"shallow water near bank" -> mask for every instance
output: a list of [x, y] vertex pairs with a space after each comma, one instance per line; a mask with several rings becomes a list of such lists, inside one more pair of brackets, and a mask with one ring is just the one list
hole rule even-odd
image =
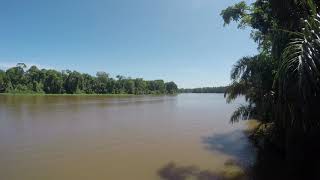
[[249, 166], [253, 161], [253, 149], [243, 131], [247, 128], [245, 123], [229, 124], [230, 115], [240, 103], [245, 103], [241, 99], [232, 104], [226, 104], [223, 94], [181, 94], [176, 96], [141, 96], [119, 97], [87, 96], [0, 96], [0, 173], [2, 179], [13, 180], [23, 179], [27, 180], [54, 179], [65, 180], [74, 179], [83, 180], [87, 179], [148, 180], [159, 180], [159, 169], [171, 162], [183, 166], [195, 166], [200, 169], [217, 172], [224, 171], [226, 162], [234, 159], [244, 166]]

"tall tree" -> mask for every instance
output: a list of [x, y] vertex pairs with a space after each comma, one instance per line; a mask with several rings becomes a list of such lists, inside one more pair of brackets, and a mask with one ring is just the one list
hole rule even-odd
[[82, 75], [78, 72], [77, 71], [73, 71], [68, 74], [68, 76], [65, 81], [65, 86], [64, 86], [67, 93], [70, 94], [81, 93], [81, 91], [83, 88], [83, 79]]
[[134, 82], [135, 84], [135, 94], [146, 94], [147, 92], [147, 85], [146, 81], [142, 80], [144, 79], [138, 78], [137, 79], [136, 78]]
[[7, 86], [7, 82], [6, 73], [2, 70], [0, 70], [0, 93], [2, 93], [6, 92]]
[[25, 76], [26, 76], [27, 81], [29, 89], [30, 89], [34, 92], [40, 93], [43, 92], [43, 84], [42, 80], [44, 75], [36, 66], [31, 66], [26, 72]]
[[170, 94], [174, 94], [178, 92], [178, 86], [173, 82], [169, 82], [165, 83], [166, 92]]
[[6, 72], [6, 76], [11, 83], [13, 89], [16, 89], [21, 86], [25, 86], [26, 84], [26, 80], [24, 76], [24, 72], [25, 64], [20, 64], [20, 63], [15, 67], [9, 68]]
[[44, 73], [45, 73], [44, 86], [44, 91], [49, 94], [60, 94], [63, 90], [63, 84], [62, 73], [59, 72], [54, 70], [45, 70]]
[[261, 140], [270, 142], [279, 149], [283, 150], [286, 157], [291, 162], [296, 162], [289, 164], [301, 165], [302, 159], [306, 159], [313, 162], [311, 166], [307, 166], [311, 169], [319, 166], [309, 152], [316, 150], [320, 150], [320, 143], [311, 140], [320, 138], [320, 113], [317, 107], [320, 107], [320, 65], [319, 61], [320, 55], [320, 23], [319, 6], [320, 1], [314, 0], [302, 0], [298, 1], [294, 0], [256, 0], [253, 4], [249, 5], [243, 2], [227, 8], [221, 13], [226, 25], [233, 21], [238, 22], [241, 28], [248, 26], [252, 28], [252, 38], [258, 43], [259, 53], [257, 56], [241, 58], [235, 65], [231, 73], [232, 82], [226, 92], [227, 100], [230, 101], [241, 95], [245, 96], [249, 106], [242, 106], [232, 115], [232, 120], [255, 118], [261, 122], [269, 130]]
[[134, 79], [133, 81], [130, 77], [129, 79], [125, 79], [124, 84], [124, 88], [126, 93], [129, 94], [134, 94], [135, 92], [135, 84]]
[[109, 79], [109, 75], [105, 72], [97, 72], [96, 76], [97, 76], [95, 88], [95, 92], [99, 94], [103, 94], [108, 92], [107, 87], [107, 86]]

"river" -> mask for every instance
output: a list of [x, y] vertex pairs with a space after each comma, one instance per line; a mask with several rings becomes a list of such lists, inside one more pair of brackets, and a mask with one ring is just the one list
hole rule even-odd
[[138, 96], [118, 97], [96, 96], [24, 96], [0, 95], [0, 171], [1, 179], [8, 180], [69, 180], [73, 179], [80, 180], [160, 180], [159, 169], [171, 162], [183, 166], [195, 166], [199, 168], [215, 172], [224, 171], [226, 161], [235, 160], [245, 165], [252, 163], [252, 148], [243, 131], [247, 125], [243, 123], [230, 124], [229, 119], [232, 113], [239, 104], [244, 103], [243, 98], [231, 104], [227, 104], [222, 94], [181, 94], [176, 96]]

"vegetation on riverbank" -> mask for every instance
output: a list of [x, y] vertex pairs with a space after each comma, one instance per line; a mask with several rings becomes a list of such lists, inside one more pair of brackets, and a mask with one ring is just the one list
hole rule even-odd
[[[134, 94], [83, 94], [85, 93], [77, 94], [53, 94], [37, 93], [27, 93], [19, 92], [17, 93], [0, 93], [0, 96], [99, 96], [112, 97], [116, 97], [133, 96], [137, 96]], [[156, 96], [158, 94], [152, 94]], [[161, 95], [160, 93], [159, 95]]]
[[232, 82], [225, 93], [228, 103], [240, 96], [245, 96], [248, 104], [239, 107], [230, 120], [235, 123], [240, 119], [257, 119], [261, 124], [256, 132], [255, 140], [263, 151], [269, 149], [285, 159], [286, 165], [282, 167], [284, 172], [288, 172], [285, 177], [293, 177], [298, 179], [319, 178], [316, 172], [320, 164], [318, 153], [320, 149], [320, 144], [317, 140], [320, 136], [320, 113], [318, 109], [320, 103], [320, 15], [320, 0], [257, 0], [249, 6], [243, 1], [227, 8], [221, 14], [226, 25], [233, 21], [237, 22], [239, 28], [249, 27], [253, 29], [251, 35], [252, 39], [258, 44], [259, 54], [241, 58], [234, 66], [231, 73]]
[[179, 89], [179, 92], [182, 93], [225, 93], [227, 88], [226, 86], [222, 86], [218, 87], [205, 87], [201, 88], [185, 89]]
[[140, 78], [133, 79], [122, 76], [118, 76], [115, 78], [110, 77], [106, 72], [97, 72], [96, 76], [92, 76], [88, 74], [80, 73], [76, 71], [65, 70], [60, 72], [52, 69], [38, 69], [35, 65], [27, 69], [25, 64], [20, 63], [15, 67], [10, 68], [5, 71], [0, 70], [0, 93], [19, 94], [86, 94], [134, 94], [138, 95], [145, 94], [174, 94], [178, 92], [178, 86], [173, 82], [165, 82], [162, 80], [147, 81]]

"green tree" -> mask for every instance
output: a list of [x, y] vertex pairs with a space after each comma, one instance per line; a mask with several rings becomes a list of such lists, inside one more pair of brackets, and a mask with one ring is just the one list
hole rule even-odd
[[146, 94], [147, 92], [147, 85], [146, 81], [142, 80], [144, 79], [138, 78], [134, 80], [135, 86], [135, 94], [141, 95], [142, 94]]
[[86, 94], [90, 94], [94, 93], [95, 78], [88, 74], [82, 74], [83, 82], [83, 90]]
[[107, 93], [114, 94], [116, 93], [116, 82], [113, 78], [109, 78], [108, 82], [107, 83]]
[[147, 84], [148, 91], [153, 94], [164, 94], [166, 90], [165, 87], [164, 81], [162, 80], [156, 80], [152, 81], [148, 81]]
[[165, 85], [163, 80], [157, 80], [153, 81], [155, 82], [155, 88], [157, 92], [157, 93], [162, 94], [164, 94], [166, 92]]
[[174, 94], [178, 92], [178, 86], [173, 82], [169, 82], [165, 83], [166, 92], [170, 94]]
[[77, 71], [73, 71], [73, 72], [68, 73], [68, 75], [65, 81], [64, 86], [67, 93], [70, 94], [81, 93], [81, 91], [83, 88], [83, 79], [82, 75], [78, 72]]
[[15, 67], [9, 68], [6, 72], [6, 76], [10, 82], [10, 85], [11, 83], [13, 89], [11, 90], [14, 90], [21, 87], [26, 85], [26, 80], [24, 76], [24, 72], [25, 64], [20, 64], [20, 63]]
[[107, 87], [109, 79], [109, 75], [105, 72], [97, 72], [96, 76], [97, 76], [95, 87], [95, 92], [99, 94], [104, 94], [108, 92], [108, 87]]
[[0, 93], [2, 93], [6, 92], [7, 88], [7, 82], [6, 73], [2, 70], [0, 70]]
[[26, 72], [25, 76], [26, 76], [27, 81], [29, 89], [33, 91], [34, 92], [39, 93], [43, 93], [43, 78], [44, 74], [35, 66], [31, 66]]
[[62, 73], [59, 72], [54, 70], [45, 70], [44, 73], [45, 73], [44, 86], [44, 91], [49, 94], [60, 94], [63, 90], [63, 84]]
[[320, 14], [315, 14], [303, 20], [304, 24], [302, 30], [295, 33], [290, 40], [282, 55], [276, 81], [278, 86], [279, 92], [278, 101], [283, 103], [279, 104], [279, 109], [287, 112], [282, 119], [285, 127], [304, 132], [314, 131], [320, 129], [320, 113], [318, 109], [320, 105], [320, 48]]
[[42, 77], [42, 74], [40, 70], [35, 66], [31, 66], [26, 72], [27, 80], [30, 82], [37, 81], [35, 82], [40, 82]]
[[134, 80], [133, 80], [129, 78], [130, 79], [125, 79], [124, 81], [124, 85], [125, 93], [130, 94], [134, 94], [135, 92], [135, 84]]
[[125, 77], [120, 75], [118, 75], [116, 76], [117, 80], [115, 83], [115, 92], [118, 94], [125, 93], [125, 87], [124, 83], [125, 81]]
[[54, 94], [67, 93], [71, 94], [80, 93], [93, 94], [91, 93], [104, 94], [108, 93], [115, 94], [120, 94], [124, 93], [131, 94], [160, 94], [176, 92], [176, 85], [172, 82], [165, 84], [163, 80], [145, 81], [139, 78], [135, 79], [125, 77], [120, 75], [116, 76], [116, 79], [111, 78], [106, 72], [97, 72], [96, 76], [92, 76], [88, 74], [82, 74], [76, 71], [64, 70], [60, 72], [55, 70], [38, 69], [36, 66], [32, 66], [27, 70], [25, 71], [27, 65], [20, 63], [15, 67], [10, 68], [5, 72], [0, 70], [0, 93], [7, 92], [16, 93], [47, 93]]
[[[226, 25], [233, 21], [238, 22], [241, 28], [248, 26], [253, 29], [251, 35], [254, 41], [258, 43], [259, 54], [255, 56], [241, 58], [235, 65], [231, 73], [232, 82], [226, 92], [227, 101], [231, 101], [240, 96], [245, 96], [248, 103], [248, 106], [241, 106], [234, 114], [230, 120], [237, 121], [239, 118], [244, 119], [254, 118], [260, 121], [264, 127], [268, 127], [268, 132], [259, 140], [265, 142], [270, 142], [278, 148], [285, 152], [287, 159], [295, 159], [308, 150], [318, 148], [320, 144], [309, 139], [318, 139], [320, 136], [320, 113], [317, 107], [320, 107], [320, 72], [320, 65], [319, 61], [320, 53], [319, 39], [320, 35], [320, 18], [319, 11], [320, 1], [312, 0], [302, 0], [298, 1], [294, 0], [283, 1], [273, 0], [256, 0], [253, 4], [248, 5], [243, 2], [227, 8], [221, 13]], [[296, 151], [295, 155], [291, 154]]]
[[236, 122], [240, 119], [246, 119], [251, 118], [258, 119], [262, 122], [267, 123], [272, 120], [272, 105], [274, 101], [274, 94], [272, 89], [273, 83], [273, 79], [275, 75], [273, 71], [275, 67], [275, 62], [269, 56], [261, 54], [256, 56], [250, 57], [245, 57], [239, 60], [234, 66], [231, 72], [231, 76], [232, 82], [230, 86], [226, 89], [226, 93], [227, 101], [230, 102], [240, 96], [244, 95], [248, 103], [248, 106], [240, 106], [238, 110], [233, 113], [231, 120], [232, 122]]

